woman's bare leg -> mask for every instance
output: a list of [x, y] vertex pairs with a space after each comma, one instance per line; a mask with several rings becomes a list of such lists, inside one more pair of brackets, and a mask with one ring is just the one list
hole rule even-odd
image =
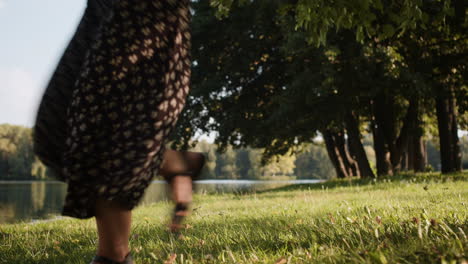
[[193, 152], [184, 152], [167, 149], [164, 154], [164, 161], [160, 173], [163, 177], [168, 178], [173, 177], [171, 183], [171, 188], [172, 198], [175, 203], [190, 203], [192, 200], [192, 177], [200, 173], [200, 171], [204, 163], [204, 157], [201, 153]]
[[131, 224], [131, 211], [120, 207], [116, 202], [108, 201], [101, 199], [97, 201], [96, 208], [96, 219], [98, 235], [99, 238], [98, 243], [97, 255], [105, 257], [119, 262], [124, 260], [129, 251], [129, 240]]
[[190, 176], [183, 175], [179, 175], [174, 178], [172, 183], [171, 186], [172, 198], [175, 203], [179, 203], [188, 204], [192, 202], [192, 180]]
[[172, 199], [176, 205], [170, 228], [172, 232], [177, 232], [181, 227], [181, 223], [185, 217], [189, 214], [188, 206], [192, 201], [192, 187], [193, 189], [192, 181], [195, 176], [198, 176], [204, 164], [205, 160], [203, 154], [195, 152], [184, 152], [167, 149], [164, 154], [164, 161], [160, 173], [163, 177], [169, 180], [170, 184]]

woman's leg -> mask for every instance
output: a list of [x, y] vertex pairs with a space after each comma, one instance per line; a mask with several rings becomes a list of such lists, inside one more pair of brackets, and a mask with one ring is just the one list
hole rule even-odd
[[[96, 219], [98, 235], [98, 244], [97, 255], [111, 259], [119, 262], [123, 261], [129, 252], [129, 240], [131, 224], [131, 211], [120, 207], [116, 202], [99, 199], [96, 205]], [[93, 263], [99, 263], [98, 261]]]
[[192, 200], [192, 178], [198, 176], [204, 164], [205, 159], [203, 154], [195, 152], [184, 152], [167, 149], [164, 154], [164, 160], [160, 172], [163, 177], [171, 182], [171, 191], [174, 202], [179, 203], [190, 203]]
[[169, 149], [164, 152], [164, 157], [160, 173], [170, 184], [172, 199], [176, 205], [171, 225], [170, 224], [171, 231], [176, 232], [181, 228], [181, 223], [185, 217], [189, 214], [188, 206], [192, 201], [192, 191], [193, 187], [192, 183], [193, 179], [199, 175], [205, 162], [205, 158], [203, 154], [195, 152], [182, 152]]
[[[96, 220], [99, 238], [98, 243], [97, 255], [102, 256], [117, 261], [123, 261], [129, 252], [129, 240], [131, 224], [131, 211], [121, 207], [115, 202], [98, 199], [96, 206]], [[201, 153], [191, 152], [181, 152], [168, 149], [164, 154], [164, 161], [160, 173], [165, 177], [173, 177], [171, 181], [171, 186], [172, 198], [177, 205], [186, 205], [192, 202], [192, 177], [197, 176], [203, 167], [205, 158]], [[185, 217], [188, 213], [187, 208], [181, 208], [184, 209], [174, 213], [179, 217]]]

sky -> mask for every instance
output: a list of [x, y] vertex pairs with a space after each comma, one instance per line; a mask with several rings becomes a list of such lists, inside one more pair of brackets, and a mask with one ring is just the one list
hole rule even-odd
[[0, 124], [7, 123], [32, 127], [39, 102], [46, 85], [52, 73], [68, 42], [71, 38], [85, 8], [86, 4], [85, 0], [66, 1], [62, 0], [0, 0]]
[[[37, 109], [46, 86], [60, 58], [77, 27], [86, 7], [86, 0], [0, 0], [0, 124], [11, 124], [32, 127], [36, 116]], [[213, 142], [216, 132], [206, 135], [196, 135], [197, 138]]]

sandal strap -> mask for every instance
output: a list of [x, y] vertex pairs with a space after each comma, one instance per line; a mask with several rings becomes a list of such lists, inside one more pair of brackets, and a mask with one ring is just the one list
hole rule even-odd
[[186, 215], [181, 215], [177, 213], [183, 212], [187, 212], [189, 207], [189, 203], [177, 203], [174, 209], [173, 214], [172, 223], [178, 225], [180, 225], [186, 217]]
[[182, 211], [187, 211], [189, 207], [189, 203], [183, 203], [179, 202], [181, 203], [177, 203], [174, 210], [175, 212], [176, 213]]
[[171, 233], [178, 235], [180, 234], [180, 230], [184, 228], [182, 224], [185, 219], [188, 216], [185, 214], [180, 215], [180, 212], [188, 212], [188, 209], [190, 205], [190, 203], [177, 203], [174, 209], [172, 218], [171, 223], [169, 226]]
[[126, 256], [126, 257], [124, 261], [120, 262], [113, 260], [103, 256], [95, 256], [92, 261], [94, 262], [98, 262], [102, 264], [133, 264], [133, 259], [130, 253]]

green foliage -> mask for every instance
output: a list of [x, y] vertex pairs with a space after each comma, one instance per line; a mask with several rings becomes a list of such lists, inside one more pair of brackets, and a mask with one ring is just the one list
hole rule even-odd
[[236, 165], [236, 154], [230, 145], [225, 152], [217, 157], [216, 161], [216, 165], [215, 172], [217, 176], [217, 178], [232, 179], [236, 179], [240, 178]]
[[211, 5], [216, 8], [216, 16], [220, 18], [229, 16], [231, 10], [235, 9], [233, 3], [242, 6], [259, 2], [266, 5], [279, 2], [278, 11], [280, 21], [287, 16], [294, 16], [294, 22], [292, 30], [301, 30], [305, 33], [308, 44], [326, 45], [327, 37], [329, 33], [340, 29], [351, 30], [355, 33], [356, 40], [361, 42], [367, 39], [374, 39], [383, 40], [401, 36], [406, 32], [417, 28], [446, 27], [447, 19], [456, 15], [457, 1], [444, 0], [440, 1], [405, 0], [401, 1], [361, 0], [338, 0], [334, 1], [320, 0], [274, 1], [263, 1], [259, 0], [251, 1], [242, 0], [238, 1], [228, 0], [211, 0]]
[[[281, 179], [281, 177], [285, 178], [290, 177], [294, 178], [297, 176], [294, 174], [295, 168], [295, 164], [296, 156], [293, 154], [288, 154], [280, 156], [276, 156], [270, 163], [262, 165], [261, 154], [261, 150], [254, 150], [249, 153], [250, 158], [252, 166], [248, 173], [251, 177], [256, 177], [260, 179], [273, 179], [277, 178]], [[321, 177], [325, 177], [327, 175], [321, 175]]]
[[200, 152], [204, 153], [206, 160], [205, 165], [201, 174], [201, 178], [211, 179], [215, 179], [216, 177], [215, 171], [217, 158], [216, 150], [213, 146], [213, 145], [204, 140], [198, 142], [196, 146], [193, 149], [193, 151]]
[[0, 180], [38, 180], [47, 178], [47, 173], [46, 168], [35, 156], [32, 149], [32, 140], [31, 129], [24, 127], [5, 124], [0, 125]]
[[[296, 165], [296, 155], [278, 156], [267, 164], [262, 164], [261, 160], [263, 149], [259, 149], [245, 148], [235, 149], [231, 146], [227, 146], [227, 151], [223, 153], [219, 152], [216, 145], [202, 140], [189, 150], [194, 151], [198, 151], [204, 153], [207, 159], [201, 178], [206, 179], [292, 179], [296, 178], [295, 169], [307, 170], [306, 169]], [[51, 179], [47, 173], [47, 168], [33, 155], [32, 146], [31, 129], [19, 126], [0, 125], [0, 180], [40, 180]], [[307, 158], [302, 157], [302, 166], [309, 168], [321, 164], [328, 164], [327, 157], [323, 155], [324, 150], [320, 148], [309, 149]], [[299, 178], [329, 178], [333, 173], [326, 169], [314, 168], [314, 175], [304, 174]], [[318, 152], [323, 154], [314, 154]]]
[[468, 135], [464, 135], [460, 140], [460, 144], [462, 159], [462, 165], [463, 169], [468, 169]]
[[234, 149], [232, 146], [228, 146], [226, 152], [218, 152], [218, 147], [214, 144], [207, 143], [206, 141], [202, 140], [191, 150], [203, 152], [207, 158], [207, 162], [201, 176], [202, 179], [240, 179], [263, 180], [304, 179], [325, 179], [334, 177], [335, 173], [330, 163], [324, 146], [314, 145], [304, 146], [304, 152], [299, 154], [290, 153], [272, 158], [268, 163], [262, 164], [262, 155], [263, 149], [245, 148]]
[[434, 141], [432, 140], [428, 140], [427, 143], [427, 155], [428, 163], [432, 168], [434, 170], [440, 170], [441, 166], [440, 159], [440, 151], [438, 148], [438, 142], [434, 143]]
[[298, 154], [295, 163], [296, 167], [295, 172], [297, 179], [305, 179], [312, 178], [321, 179], [325, 178], [329, 179], [335, 176], [335, 172], [333, 166], [330, 161], [323, 145], [316, 145], [310, 144], [306, 150], [302, 153]]
[[[216, 17], [219, 19], [228, 16], [230, 9], [231, 9], [234, 2], [234, 0], [211, 0], [210, 3], [210, 5], [216, 9]], [[243, 5], [249, 2], [249, 0], [241, 0], [237, 1], [238, 4]]]
[[[304, 0], [293, 1], [265, 0], [245, 1], [216, 0], [194, 2], [193, 33], [193, 73], [192, 92], [175, 136], [178, 146], [186, 146], [192, 136], [198, 133], [218, 132], [216, 143], [223, 152], [230, 146], [262, 148], [262, 164], [277, 156], [298, 152], [303, 144], [312, 142], [321, 130], [346, 130], [345, 116], [351, 111], [358, 117], [361, 134], [368, 127], [375, 127], [377, 100], [381, 99], [385, 114], [381, 122], [387, 147], [392, 148], [392, 162], [398, 167], [398, 151], [402, 152], [409, 134], [427, 137], [436, 135], [435, 99], [440, 89], [453, 91], [460, 104], [460, 116], [464, 118], [466, 91], [467, 30], [466, 5], [463, 1], [425, 1], [415, 0], [393, 1], [361, 0], [344, 1]], [[413, 126], [408, 113], [409, 107], [414, 101], [418, 102], [417, 112], [418, 124]], [[366, 154], [376, 156], [368, 145]], [[369, 157], [375, 168], [377, 159]]]

